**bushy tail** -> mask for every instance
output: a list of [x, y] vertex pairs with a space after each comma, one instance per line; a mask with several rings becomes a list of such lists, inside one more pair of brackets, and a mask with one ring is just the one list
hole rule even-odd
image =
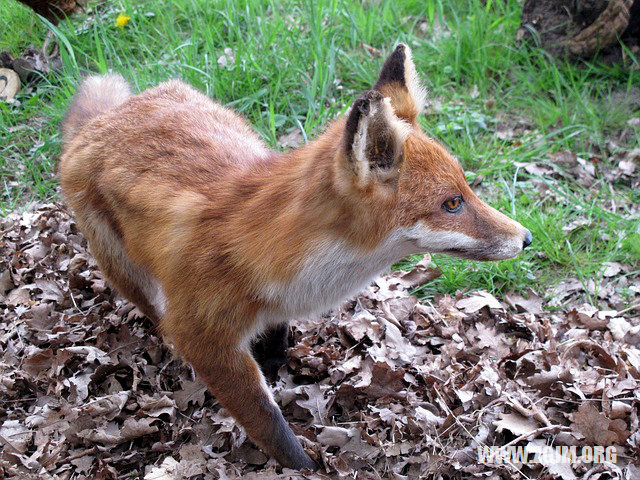
[[63, 144], [67, 145], [75, 136], [81, 127], [94, 117], [123, 103], [131, 94], [129, 86], [122, 76], [115, 74], [108, 74], [103, 76], [92, 76], [85, 79], [80, 86], [70, 105], [62, 125], [62, 136]]

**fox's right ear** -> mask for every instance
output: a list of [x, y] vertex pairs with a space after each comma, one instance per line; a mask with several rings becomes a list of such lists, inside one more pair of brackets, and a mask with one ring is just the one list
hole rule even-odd
[[387, 187], [394, 187], [397, 183], [400, 166], [403, 160], [403, 146], [411, 128], [409, 124], [397, 118], [390, 103], [390, 99], [385, 97], [378, 91], [372, 90], [364, 93], [354, 101], [346, 121], [342, 146], [347, 168], [353, 176], [353, 183], [359, 188], [365, 189], [375, 183]]
[[397, 116], [411, 123], [415, 123], [418, 114], [423, 110], [426, 99], [426, 91], [420, 83], [412, 57], [411, 49], [406, 44], [400, 43], [386, 60], [382, 67], [378, 80], [373, 88], [391, 99], [391, 103]]

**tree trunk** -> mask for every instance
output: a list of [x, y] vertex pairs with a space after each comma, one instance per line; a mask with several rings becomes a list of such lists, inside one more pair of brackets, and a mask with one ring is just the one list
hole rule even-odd
[[30, 7], [37, 13], [45, 18], [55, 25], [58, 23], [59, 19], [71, 14], [80, 8], [84, 2], [80, 2], [75, 0], [17, 0], [20, 2]]
[[623, 57], [619, 44], [620, 39], [636, 56], [640, 51], [640, 0], [586, 0], [525, 0], [521, 26], [516, 39], [538, 44], [556, 56], [566, 56], [572, 59], [593, 57], [598, 51], [606, 60], [615, 61]]

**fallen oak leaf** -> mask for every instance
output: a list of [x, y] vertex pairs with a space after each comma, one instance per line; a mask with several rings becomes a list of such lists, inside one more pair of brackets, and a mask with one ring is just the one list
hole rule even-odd
[[592, 341], [588, 340], [578, 340], [567, 344], [564, 353], [562, 354], [561, 361], [565, 365], [567, 360], [574, 350], [579, 349], [586, 350], [592, 352], [595, 359], [605, 368], [617, 371], [617, 362], [604, 348]]
[[421, 426], [426, 433], [429, 430], [437, 429], [443, 425], [445, 419], [436, 415], [428, 409], [424, 408], [418, 405], [415, 410], [415, 416], [414, 418], [417, 424]]
[[549, 370], [545, 370], [529, 376], [524, 379], [524, 383], [527, 385], [535, 388], [545, 395], [549, 395], [553, 391], [559, 389], [564, 385], [570, 385], [575, 381], [570, 370], [559, 365], [550, 365]]
[[65, 295], [59, 286], [54, 280], [36, 279], [34, 282], [35, 286], [43, 292], [38, 296], [40, 300], [50, 300], [61, 303], [64, 299]]
[[473, 391], [457, 389], [454, 389], [454, 391], [460, 400], [463, 405], [463, 407], [466, 407], [473, 399], [475, 395]]
[[304, 388], [304, 392], [308, 395], [308, 400], [297, 400], [296, 403], [301, 407], [309, 411], [313, 417], [315, 424], [322, 425], [326, 423], [328, 412], [328, 404], [331, 399], [326, 399], [319, 385], [317, 383]]
[[388, 395], [394, 398], [403, 398], [404, 396], [401, 392], [404, 387], [404, 370], [401, 368], [394, 369], [387, 363], [381, 362], [377, 362], [373, 364], [371, 371], [371, 377], [368, 385], [366, 385], [365, 390], [369, 398], [380, 398]]
[[125, 406], [127, 401], [130, 397], [132, 392], [128, 390], [126, 391], [122, 391], [109, 395], [93, 399], [91, 402], [80, 407], [81, 414], [90, 416], [91, 417], [101, 417], [109, 421], [114, 419], [122, 410]]
[[164, 414], [169, 416], [172, 420], [175, 415], [176, 402], [165, 395], [160, 398], [144, 395], [137, 400], [141, 410], [147, 415], [151, 417], [159, 417]]
[[414, 288], [437, 278], [442, 275], [442, 271], [435, 267], [430, 267], [431, 261], [431, 257], [429, 254], [425, 254], [422, 260], [421, 260], [414, 266], [412, 270], [401, 275], [399, 279], [402, 285], [407, 289]]
[[617, 381], [612, 384], [610, 388], [607, 389], [607, 395], [609, 398], [613, 398], [623, 394], [627, 394], [627, 392], [634, 392], [639, 387], [638, 383], [635, 379], [630, 376], [628, 376], [622, 380]]
[[528, 433], [524, 433], [506, 444], [501, 446], [501, 448], [505, 449], [518, 444], [519, 443], [530, 438], [535, 438], [545, 433], [567, 432], [571, 431], [569, 427], [561, 425], [550, 425], [548, 426], [540, 427]]
[[396, 352], [389, 352], [389, 358], [398, 359], [405, 363], [410, 363], [414, 360], [417, 349], [412, 345], [410, 341], [403, 337], [399, 328], [393, 323], [387, 323], [385, 330], [385, 342], [388, 347], [392, 347]]
[[[233, 458], [236, 458], [247, 464], [252, 465], [263, 465], [270, 459], [256, 447], [252, 445], [248, 442], [245, 442], [233, 451]], [[180, 462], [182, 465], [183, 461]]]
[[70, 463], [76, 467], [76, 471], [80, 473], [84, 473], [84, 474], [88, 473], [96, 460], [96, 457], [93, 455], [82, 455], [84, 456], [77, 457], [73, 459], [67, 459], [66, 462]]
[[496, 427], [498, 432], [501, 432], [506, 429], [516, 435], [528, 435], [537, 430], [538, 428], [538, 423], [531, 418], [527, 418], [517, 413], [500, 413], [500, 420], [494, 421], [493, 423]]
[[31, 299], [29, 291], [31, 287], [28, 285], [23, 285], [19, 287], [9, 291], [6, 296], [6, 303], [11, 306], [26, 305], [30, 305]]
[[343, 452], [352, 452], [362, 458], [373, 458], [380, 453], [380, 450], [362, 439], [362, 430], [354, 428], [351, 430], [353, 434], [348, 443], [343, 446], [341, 450]]
[[637, 328], [640, 333], [640, 326], [635, 327], [628, 321], [621, 317], [612, 317], [608, 322], [607, 326], [612, 335], [614, 339], [618, 341], [622, 341], [628, 333]]
[[322, 445], [338, 447], [342, 447], [348, 443], [355, 434], [354, 431], [357, 429], [347, 429], [342, 427], [332, 426], [325, 426], [321, 432], [317, 435], [317, 439]]
[[130, 417], [124, 420], [124, 424], [120, 429], [115, 421], [109, 422], [105, 428], [79, 431], [77, 436], [94, 442], [109, 445], [117, 445], [158, 431], [160, 427], [150, 424], [158, 419], [152, 418], [145, 418], [137, 419]]
[[15, 286], [11, 276], [11, 273], [9, 269], [4, 269], [0, 274], [0, 299], [2, 299], [6, 293], [12, 290]]
[[391, 320], [398, 328], [402, 328], [402, 323], [408, 320], [413, 312], [414, 309], [418, 302], [418, 298], [415, 296], [407, 296], [409, 297], [404, 297], [389, 299], [382, 301], [380, 305], [387, 319]]
[[485, 307], [489, 307], [491, 309], [503, 309], [502, 305], [493, 295], [486, 291], [479, 291], [467, 297], [458, 300], [455, 304], [456, 308], [463, 311], [468, 314], [474, 313]]
[[383, 330], [375, 315], [363, 308], [356, 311], [351, 318], [347, 318], [339, 321], [339, 326], [345, 330], [354, 340], [359, 341], [368, 338], [374, 341], [379, 341], [382, 330]]
[[545, 455], [544, 453], [548, 447], [547, 442], [543, 439], [534, 439], [524, 447], [532, 454], [537, 454], [540, 464], [547, 468], [554, 477], [552, 478], [560, 478], [563, 480], [576, 480], [577, 478], [569, 462], [558, 462], [554, 455]]
[[576, 321], [591, 330], [606, 330], [608, 323], [607, 319], [599, 318], [596, 314], [598, 313], [598, 309], [589, 304], [583, 304], [573, 308], [568, 314], [567, 319]]
[[481, 348], [488, 348], [496, 356], [503, 357], [509, 354], [510, 350], [510, 345], [503, 334], [499, 334], [496, 329], [483, 323], [476, 323], [476, 329], [477, 333], [472, 337], [478, 339], [478, 346]]
[[544, 164], [540, 163], [531, 163], [515, 162], [515, 165], [524, 168], [524, 170], [533, 175], [536, 175], [542, 177], [552, 177], [555, 175], [555, 171], [549, 167]]
[[169, 456], [164, 459], [162, 463], [159, 467], [153, 466], [144, 477], [144, 480], [176, 480], [176, 471], [178, 466], [178, 462], [172, 457]]
[[25, 453], [33, 436], [33, 432], [28, 428], [23, 425], [17, 420], [6, 420], [0, 427], [0, 444], [1, 444], [7, 447], [11, 447], [13, 451], [20, 453]]
[[89, 395], [88, 388], [91, 381], [91, 374], [87, 373], [81, 374], [76, 374], [69, 378], [68, 379], [70, 386], [70, 400], [75, 403], [80, 402], [86, 399]]
[[603, 262], [603, 267], [605, 267], [602, 273], [604, 277], [613, 277], [617, 275], [621, 272], [622, 268], [621, 264], [617, 262]]
[[543, 300], [532, 290], [530, 290], [528, 298], [524, 298], [524, 297], [515, 293], [507, 293], [505, 296], [506, 303], [517, 311], [524, 311], [535, 315], [539, 315], [543, 313]]
[[615, 432], [618, 438], [618, 443], [622, 444], [632, 435], [627, 429], [627, 425], [624, 419], [615, 419], [611, 421], [608, 427], [610, 431]]
[[539, 422], [545, 426], [553, 425], [551, 423], [543, 411], [533, 402], [529, 399], [531, 407], [529, 408], [524, 407], [517, 398], [513, 395], [505, 391], [505, 396], [507, 397], [509, 406], [516, 411], [527, 418], [531, 417]]
[[113, 363], [112, 359], [103, 351], [95, 347], [86, 345], [80, 346], [74, 346], [65, 348], [59, 351], [68, 352], [80, 356], [87, 356], [84, 360], [91, 363], [96, 360], [101, 364], [106, 364]]
[[[608, 418], [595, 407], [592, 402], [584, 402], [578, 409], [578, 411], [572, 414], [573, 421], [571, 428], [573, 432], [581, 434], [584, 438], [586, 444], [607, 446], [619, 441], [621, 436], [627, 435], [622, 441], [626, 440], [628, 436], [626, 430], [626, 423], [620, 419], [612, 421]], [[622, 422], [622, 427], [619, 422]], [[613, 429], [611, 428], [613, 423]]]
[[53, 359], [55, 355], [54, 351], [50, 348], [42, 349], [35, 347], [25, 349], [27, 353], [23, 362], [23, 369], [28, 373], [35, 378], [40, 377], [48, 371], [52, 364]]

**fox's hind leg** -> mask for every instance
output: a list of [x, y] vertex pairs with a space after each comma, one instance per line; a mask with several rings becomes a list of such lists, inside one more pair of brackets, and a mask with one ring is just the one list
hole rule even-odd
[[127, 253], [120, 237], [109, 223], [107, 218], [97, 213], [91, 213], [82, 215], [80, 211], [76, 210], [77, 221], [88, 240], [91, 252], [96, 259], [101, 270], [113, 286], [125, 297], [137, 306], [142, 313], [156, 323], [163, 315], [166, 301], [159, 283], [154, 278], [147, 270], [133, 262]]

